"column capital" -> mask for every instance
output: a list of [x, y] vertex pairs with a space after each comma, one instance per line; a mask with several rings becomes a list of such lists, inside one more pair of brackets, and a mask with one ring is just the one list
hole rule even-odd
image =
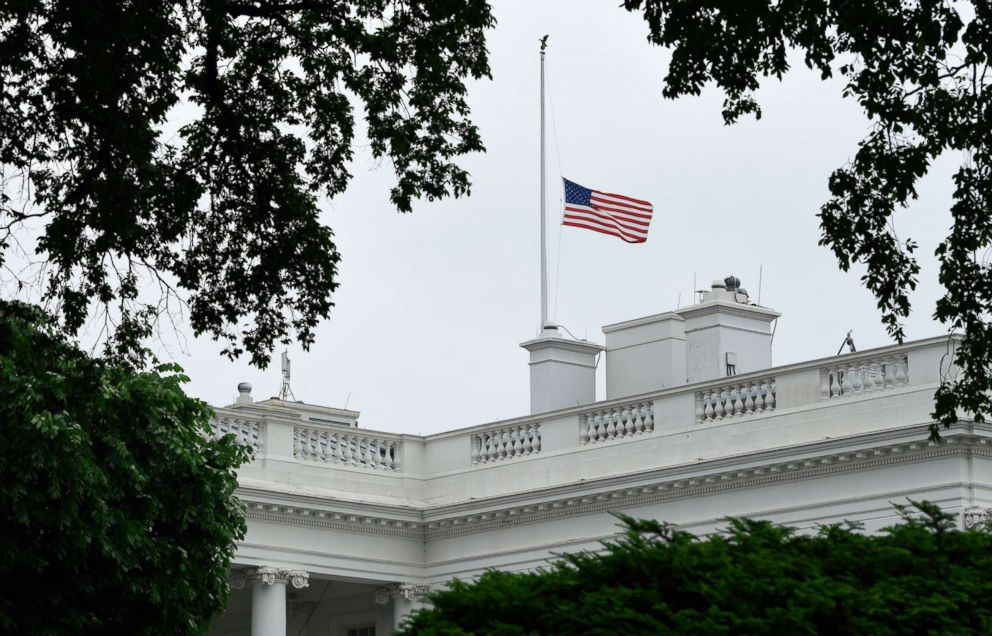
[[969, 507], [963, 512], [965, 528], [972, 528], [978, 526], [987, 526], [992, 518], [992, 508]]
[[402, 599], [407, 601], [422, 600], [425, 595], [429, 592], [429, 585], [405, 582], [401, 583], [377, 587], [373, 592], [375, 604], [384, 605], [388, 603], [390, 599]]
[[309, 581], [309, 572], [302, 570], [297, 570], [286, 568], [278, 568], [267, 566], [263, 566], [250, 570], [236, 570], [229, 577], [231, 589], [242, 589], [248, 582], [271, 586], [277, 584], [290, 584], [295, 588], [300, 589], [308, 587]]

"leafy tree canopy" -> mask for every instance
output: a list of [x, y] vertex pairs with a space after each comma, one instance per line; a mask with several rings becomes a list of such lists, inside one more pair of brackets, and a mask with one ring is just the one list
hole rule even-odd
[[39, 310], [27, 305], [0, 301], [0, 608], [0, 632], [24, 634], [193, 634], [203, 632], [210, 618], [225, 608], [228, 592], [226, 572], [245, 527], [243, 507], [235, 497], [235, 468], [247, 459], [248, 451], [229, 438], [209, 439], [209, 406], [183, 395], [178, 367], [160, 366], [157, 372], [138, 373], [89, 357], [64, 340]]
[[456, 582], [430, 596], [433, 608], [414, 613], [402, 633], [429, 636], [572, 634], [808, 635], [982, 634], [992, 631], [992, 534], [985, 531], [957, 531], [953, 518], [925, 501], [914, 511], [903, 510], [903, 521], [874, 536], [861, 533], [855, 525], [830, 526], [809, 537], [767, 522], [731, 519], [728, 531], [701, 539], [661, 523], [623, 517], [625, 537], [605, 544], [602, 552], [564, 555], [545, 571], [530, 573], [487, 572], [475, 583]]
[[[37, 249], [45, 268], [44, 293], [50, 307], [57, 308], [65, 332], [76, 335], [94, 309], [102, 311], [109, 328], [108, 353], [133, 364], [142, 362], [141, 342], [178, 300], [187, 303], [193, 330], [225, 341], [228, 356], [249, 353], [254, 364], [265, 366], [274, 343], [294, 337], [309, 346], [316, 323], [329, 314], [339, 258], [330, 229], [318, 221], [317, 196], [340, 194], [347, 186], [356, 133], [355, 107], [362, 107], [372, 154], [391, 161], [398, 179], [390, 197], [400, 211], [410, 211], [413, 199], [464, 195], [471, 184], [455, 158], [483, 148], [465, 101], [465, 80], [490, 75], [483, 33], [494, 22], [485, 0], [367, 0], [333, 1], [179, 0], [164, 3], [123, 0], [0, 2], [0, 252], [0, 265], [24, 221], [39, 216], [43, 223]], [[143, 279], [159, 284], [163, 296], [151, 301], [139, 293]]]
[[986, 2], [939, 0], [755, 0], [624, 0], [627, 11], [642, 10], [650, 30], [649, 41], [673, 50], [663, 92], [669, 98], [697, 94], [710, 81], [725, 92], [723, 115], [728, 125], [746, 114], [762, 115], [753, 94], [763, 77], [781, 78], [789, 69], [788, 53], [791, 48], [803, 53], [805, 64], [826, 79], [838, 72], [846, 82], [844, 94], [857, 99], [873, 125], [850, 163], [839, 168], [828, 178], [831, 197], [820, 209], [821, 243], [831, 248], [844, 271], [857, 262], [867, 267], [862, 281], [876, 297], [888, 332], [901, 341], [904, 335], [901, 321], [910, 311], [909, 293], [916, 287], [919, 268], [912, 239], [900, 240], [892, 224], [893, 214], [917, 197], [917, 184], [937, 157], [950, 151], [963, 157], [954, 178], [953, 226], [936, 251], [945, 295], [938, 302], [935, 317], [951, 329], [965, 332], [956, 356], [964, 372], [960, 378], [945, 379], [937, 394], [934, 418], [947, 426], [956, 421], [959, 408], [982, 422], [992, 411], [992, 271], [986, 255], [992, 243], [992, 84], [989, 65], [992, 54], [992, 5]]

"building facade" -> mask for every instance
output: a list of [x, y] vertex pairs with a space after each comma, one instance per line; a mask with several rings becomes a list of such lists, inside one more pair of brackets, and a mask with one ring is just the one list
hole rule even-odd
[[[358, 412], [273, 400], [253, 401], [245, 384], [235, 405], [217, 409], [215, 434], [232, 434], [255, 449], [255, 460], [239, 472], [239, 495], [247, 506], [248, 530], [231, 571], [232, 597], [227, 611], [213, 622], [212, 634], [384, 636], [421, 603], [424, 593], [454, 579], [473, 579], [489, 568], [520, 571], [541, 567], [555, 552], [593, 550], [619, 530], [613, 513], [664, 520], [696, 533], [716, 532], [730, 515], [766, 519], [804, 529], [845, 520], [860, 521], [869, 532], [897, 521], [893, 503], [925, 498], [960, 516], [962, 524], [976, 523], [992, 505], [992, 426], [964, 422], [945, 432], [941, 443], [927, 441], [934, 392], [943, 378], [954, 374], [953, 353], [956, 338], [947, 336], [772, 368], [771, 349], [777, 312], [753, 304], [733, 277], [718, 282], [691, 307], [604, 327], [605, 345], [566, 339], [552, 328], [522, 345], [530, 354], [532, 415], [423, 437], [358, 428]], [[594, 371], [605, 358], [606, 397], [597, 401]]]

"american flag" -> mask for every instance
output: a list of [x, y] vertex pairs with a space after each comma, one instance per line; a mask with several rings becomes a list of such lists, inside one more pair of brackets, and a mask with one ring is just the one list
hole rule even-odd
[[563, 220], [563, 225], [587, 229], [606, 234], [616, 236], [629, 243], [642, 243], [646, 241], [653, 208], [651, 203], [622, 195], [602, 192], [584, 187], [564, 178], [565, 206]]

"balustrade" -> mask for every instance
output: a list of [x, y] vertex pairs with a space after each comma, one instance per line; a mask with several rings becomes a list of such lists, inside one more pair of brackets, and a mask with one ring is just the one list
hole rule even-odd
[[654, 431], [654, 415], [653, 402], [648, 401], [616, 406], [589, 412], [580, 415], [580, 437], [582, 444], [586, 444], [645, 434]]
[[210, 424], [214, 437], [218, 438], [229, 434], [234, 436], [237, 443], [243, 446], [250, 446], [254, 451], [258, 451], [260, 447], [260, 437], [259, 433], [260, 423], [256, 421], [230, 417], [219, 416], [211, 419]]
[[908, 360], [905, 354], [836, 363], [821, 369], [821, 396], [825, 400], [882, 391], [905, 386], [908, 382]]
[[471, 434], [471, 460], [473, 465], [498, 461], [540, 453], [541, 449], [541, 432], [539, 423], [533, 423], [492, 429]]
[[774, 410], [776, 401], [775, 392], [775, 378], [764, 378], [730, 384], [712, 389], [696, 392], [696, 423], [700, 424], [728, 418], [743, 417]]
[[399, 441], [367, 434], [359, 434], [298, 427], [294, 429], [294, 457], [302, 460], [356, 466], [375, 470], [392, 471], [399, 470]]

